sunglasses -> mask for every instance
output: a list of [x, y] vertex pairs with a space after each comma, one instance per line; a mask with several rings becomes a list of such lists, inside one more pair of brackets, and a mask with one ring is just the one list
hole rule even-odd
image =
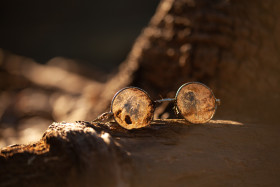
[[191, 123], [196, 124], [201, 124], [206, 123], [211, 120], [215, 113], [218, 105], [220, 104], [220, 100], [216, 99], [211, 89], [205, 85], [201, 83], [197, 82], [190, 82], [182, 85], [178, 90], [176, 94], [175, 98], [167, 98], [153, 101], [149, 95], [143, 90], [139, 88], [135, 87], [126, 87], [118, 91], [113, 98], [111, 104], [111, 111], [105, 113], [101, 115], [95, 120], [92, 122], [103, 121], [112, 116], [117, 123], [121, 126], [127, 129], [132, 129], [141, 128], [147, 126], [152, 122], [154, 114], [155, 109], [157, 105], [163, 102], [174, 102], [174, 106], [176, 114], [180, 114], [184, 119]]

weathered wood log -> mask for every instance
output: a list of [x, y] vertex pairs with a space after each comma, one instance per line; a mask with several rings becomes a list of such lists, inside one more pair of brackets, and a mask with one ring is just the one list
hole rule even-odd
[[271, 125], [264, 129], [258, 124], [244, 124], [231, 121], [213, 120], [203, 125], [192, 125], [179, 118], [178, 120], [155, 120], [149, 127], [133, 130], [125, 130], [112, 121], [104, 124], [84, 122], [68, 123], [53, 123], [45, 133], [40, 141], [27, 145], [12, 145], [2, 149], [0, 153], [0, 186], [134, 186], [204, 186], [229, 186], [236, 185], [240, 186], [261, 185], [275, 186], [279, 184], [280, 162], [278, 156], [280, 151], [275, 140], [278, 136], [279, 126]]
[[89, 186], [93, 184], [96, 186], [127, 186], [128, 182], [126, 179], [129, 175], [130, 170], [129, 159], [126, 153], [120, 149], [116, 143], [108, 133], [102, 131], [98, 131], [91, 127], [89, 127], [83, 123], [53, 123], [44, 134], [41, 140], [36, 143], [27, 145], [12, 145], [6, 148], [1, 149], [1, 157], [0, 186], [46, 186]]

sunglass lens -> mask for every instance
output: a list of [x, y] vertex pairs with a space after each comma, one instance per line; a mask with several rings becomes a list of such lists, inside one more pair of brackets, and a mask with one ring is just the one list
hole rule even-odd
[[176, 104], [179, 111], [182, 116], [188, 121], [195, 124], [204, 123], [208, 122], [213, 116], [216, 110], [216, 100], [212, 92], [208, 87], [203, 84], [199, 83], [187, 83], [183, 85], [182, 85], [178, 91], [176, 95]]
[[149, 96], [142, 90], [138, 88], [132, 87], [128, 87], [119, 91], [114, 97], [112, 101], [111, 108], [112, 113], [113, 111], [115, 121], [120, 125], [125, 128], [128, 129], [140, 128], [149, 125], [152, 120], [153, 116], [154, 108], [153, 103]]

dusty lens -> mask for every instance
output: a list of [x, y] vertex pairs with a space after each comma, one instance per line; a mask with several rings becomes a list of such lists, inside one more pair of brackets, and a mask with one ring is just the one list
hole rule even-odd
[[127, 129], [140, 128], [149, 125], [153, 117], [153, 112], [154, 110], [153, 103], [149, 96], [142, 90], [138, 88], [133, 87], [129, 87], [121, 90], [116, 94], [112, 101], [111, 109], [114, 115], [114, 118], [117, 123], [123, 127]]
[[216, 100], [211, 90], [206, 86], [200, 83], [188, 83], [181, 86], [176, 95], [176, 104], [179, 111], [184, 118], [188, 121], [195, 124], [208, 122], [213, 116], [215, 112], [216, 108]]

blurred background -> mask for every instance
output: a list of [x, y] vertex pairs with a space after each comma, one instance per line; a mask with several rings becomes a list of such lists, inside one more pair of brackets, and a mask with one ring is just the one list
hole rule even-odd
[[37, 62], [44, 63], [57, 56], [61, 56], [82, 61], [89, 64], [93, 64], [105, 70], [112, 69], [125, 58], [131, 47], [135, 39], [140, 33], [143, 27], [147, 25], [160, 0], [143, 0], [131, 1], [127, 0], [115, 1], [82, 1], [74, 0], [68, 1], [64, 0], [56, 1], [39, 1], [31, 0], [29, 1], [2, 1], [0, 11], [1, 26], [0, 33], [0, 47], [17, 54], [33, 58]]
[[56, 1], [31, 1], [2, 1], [0, 8], [0, 94], [0, 147], [17, 143], [26, 143], [38, 140], [49, 125], [54, 121], [84, 120], [85, 111], [89, 109], [89, 101], [94, 100], [91, 90], [100, 87], [111, 75], [119, 64], [124, 61], [138, 35], [147, 24], [154, 13], [160, 0], [143, 0], [131, 1], [127, 0], [117, 1], [82, 1], [74, 0], [68, 1], [64, 0]]

